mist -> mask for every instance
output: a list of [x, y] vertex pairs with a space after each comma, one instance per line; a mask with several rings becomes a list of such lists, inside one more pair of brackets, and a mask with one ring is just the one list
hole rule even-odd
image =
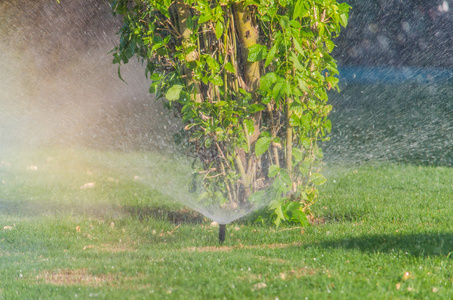
[[[60, 147], [96, 150], [115, 150], [123, 153], [137, 151], [134, 157], [119, 161], [117, 157], [102, 157], [103, 163], [125, 178], [135, 178], [146, 188], [157, 190], [165, 199], [173, 199], [225, 224], [246, 214], [260, 206], [246, 207], [241, 211], [233, 211], [195, 199], [198, 195], [188, 195], [187, 183], [191, 173], [189, 159], [174, 155], [175, 146], [172, 135], [180, 128], [180, 122], [148, 93], [150, 83], [140, 62], [134, 59], [120, 69], [126, 83], [119, 79], [117, 65], [112, 64], [113, 57], [109, 53], [118, 43], [117, 33], [122, 23], [120, 18], [112, 16], [108, 0], [73, 1], [39, 0], [0, 0], [0, 166], [8, 164], [8, 154], [41, 149]], [[442, 42], [448, 35], [443, 22], [452, 12], [444, 7], [421, 10], [425, 5], [395, 2], [391, 5], [383, 3], [361, 2], [352, 11], [349, 25], [335, 42], [339, 45], [332, 55], [339, 61], [341, 94], [330, 91], [329, 100], [333, 107], [331, 140], [322, 144], [327, 172], [331, 163], [349, 165], [371, 161], [388, 161], [418, 164], [453, 165], [453, 147], [452, 124], [453, 98], [451, 51], [444, 47], [423, 50], [413, 46], [427, 44], [449, 45]], [[416, 9], [432, 19], [429, 36], [422, 30], [414, 31], [418, 24], [415, 17], [407, 18], [405, 12]], [[87, 183], [95, 183], [90, 174], [85, 182], [77, 183], [74, 190]], [[262, 206], [273, 199], [263, 199]], [[381, 47], [367, 47], [373, 43]]]
[[112, 16], [108, 1], [100, 0], [76, 1], [63, 1], [59, 4], [52, 0], [29, 1], [3, 0], [0, 4], [0, 84], [0, 144], [2, 148], [13, 147], [33, 147], [51, 145], [71, 146], [80, 145], [105, 149], [129, 150], [134, 149], [163, 150], [172, 142], [171, 131], [175, 129], [175, 122], [159, 102], [154, 101], [151, 95], [147, 93], [150, 83], [145, 77], [144, 70], [140, 62], [133, 60], [121, 68], [121, 75], [127, 83], [119, 80], [117, 66], [112, 64], [112, 57], [109, 53], [115, 46], [118, 38], [116, 34], [121, 24], [120, 19]]

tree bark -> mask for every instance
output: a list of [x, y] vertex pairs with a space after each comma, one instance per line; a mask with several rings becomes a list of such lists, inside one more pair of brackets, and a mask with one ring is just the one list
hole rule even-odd
[[[242, 87], [248, 92], [252, 93], [252, 101], [257, 102], [256, 92], [259, 87], [260, 81], [260, 66], [259, 62], [248, 62], [249, 48], [258, 43], [259, 37], [259, 32], [254, 15], [249, 6], [244, 7], [244, 3], [234, 3], [233, 7], [234, 25], [238, 39], [238, 44], [235, 50], [239, 53], [243, 68], [238, 75], [239, 82], [243, 82]], [[237, 166], [241, 174], [245, 192], [246, 199], [251, 195], [253, 180], [257, 175], [253, 173], [256, 171], [256, 158], [250, 150], [248, 157], [243, 149], [236, 149], [237, 156], [236, 159]], [[260, 132], [261, 111], [250, 116], [254, 124], [254, 131], [250, 136], [248, 130], [243, 130], [246, 136], [249, 149], [253, 146], [255, 142], [258, 139]]]
[[[197, 60], [199, 55], [195, 49], [187, 54], [185, 58], [185, 62], [182, 67], [182, 72], [187, 86], [189, 87], [193, 86], [194, 92], [192, 95], [192, 99], [196, 102], [201, 103], [203, 99], [199, 84], [193, 78], [193, 72], [186, 65]], [[182, 37], [182, 45], [186, 48], [192, 46], [190, 40], [190, 36], [194, 33], [187, 25], [188, 20], [190, 16], [190, 6], [186, 4], [182, 1], [183, 2], [177, 2], [178, 19], [179, 25], [179, 30]]]
[[260, 74], [259, 62], [248, 62], [248, 48], [258, 43], [259, 33], [254, 17], [249, 7], [244, 7], [242, 3], [236, 3], [233, 5], [234, 11], [234, 20], [236, 25], [236, 29], [240, 45], [241, 45], [242, 61], [245, 63], [244, 72], [245, 81], [248, 92], [253, 92], [257, 90], [259, 86]]

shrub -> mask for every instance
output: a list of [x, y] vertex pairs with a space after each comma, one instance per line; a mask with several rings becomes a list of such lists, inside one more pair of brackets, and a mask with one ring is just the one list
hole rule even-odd
[[349, 6], [332, 0], [294, 1], [289, 0], [271, 1], [267, 0], [181, 1], [159, 0], [112, 0], [113, 12], [123, 16], [124, 24], [120, 30], [120, 43], [114, 50], [114, 63], [121, 65], [136, 55], [146, 64], [146, 75], [152, 79], [151, 91], [182, 119], [184, 127], [179, 141], [187, 141], [185, 150], [199, 162], [194, 174], [194, 189], [200, 190], [200, 202], [205, 198], [231, 208], [255, 205], [270, 198], [276, 226], [282, 221], [307, 222], [308, 207], [317, 199], [317, 186], [327, 181], [319, 172], [322, 150], [316, 145], [332, 130], [328, 116], [332, 106], [327, 104], [327, 89], [338, 89], [337, 64], [330, 54], [335, 46], [332, 40], [347, 23]]

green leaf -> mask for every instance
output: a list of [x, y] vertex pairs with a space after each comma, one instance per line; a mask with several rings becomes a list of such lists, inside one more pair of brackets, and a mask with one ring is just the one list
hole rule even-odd
[[214, 105], [217, 107], [222, 107], [228, 104], [228, 102], [224, 101], [219, 101]]
[[280, 205], [276, 207], [274, 211], [277, 216], [275, 220], [274, 219], [274, 223], [276, 226], [277, 228], [280, 224], [282, 220], [283, 222], [285, 219], [282, 209], [282, 206]]
[[236, 73], [233, 65], [231, 62], [228, 62], [227, 65], [226, 63], [224, 68], [229, 72], [234, 74]]
[[241, 88], [239, 88], [239, 92], [245, 97], [247, 97], [251, 95], [250, 93], [245, 90]]
[[290, 125], [294, 127], [299, 127], [301, 124], [300, 118], [295, 114], [292, 114], [289, 121]]
[[154, 51], [164, 46], [163, 42], [159, 42], [161, 43], [157, 43], [153, 45], [151, 51]]
[[311, 166], [311, 161], [309, 159], [305, 159], [301, 164], [300, 162], [299, 168], [299, 172], [300, 170], [301, 174], [305, 176], [306, 175], [309, 173]]
[[301, 23], [293, 19], [290, 22], [290, 24], [293, 29], [300, 30], [302, 27]]
[[338, 7], [340, 11], [344, 13], [348, 13], [349, 9], [352, 7], [346, 3], [341, 3]]
[[128, 58], [132, 58], [130, 57], [134, 56], [135, 52], [135, 39], [131, 39], [133, 40], [129, 43], [129, 45], [126, 50], [126, 54]]
[[292, 187], [292, 182], [291, 177], [287, 169], [282, 169], [280, 173], [283, 184], [284, 183], [286, 191], [290, 191]]
[[216, 24], [215, 31], [217, 40], [218, 39], [220, 39], [223, 33], [224, 29], [224, 27], [223, 22], [219, 21]]
[[268, 104], [272, 101], [272, 97], [269, 95], [267, 95], [261, 99], [261, 102], [264, 104]]
[[325, 183], [327, 181], [325, 177], [319, 173], [312, 173], [310, 177], [311, 182], [316, 185], [321, 185]]
[[290, 60], [293, 61], [294, 66], [297, 70], [302, 71], [304, 70], [303, 66], [300, 63], [295, 53], [293, 52], [291, 52], [291, 56]]
[[[282, 180], [281, 176], [277, 176], [274, 180], [272, 184], [272, 189], [273, 189], [275, 193], [275, 197], [279, 197], [277, 196], [288, 192], [289, 191], [288, 187], [284, 181]], [[281, 170], [281, 174], [283, 172], [282, 168]]]
[[160, 81], [162, 79], [162, 75], [158, 73], [154, 73], [150, 76], [150, 80], [153, 81]]
[[303, 156], [301, 150], [297, 148], [293, 148], [292, 155], [293, 153], [293, 158], [294, 158], [296, 162], [300, 162], [302, 160]]
[[271, 136], [269, 132], [265, 131], [263, 131], [262, 133], [261, 131], [260, 137], [266, 137], [271, 138]]
[[178, 100], [181, 92], [183, 88], [183, 86], [181, 85], [174, 85], [167, 91], [166, 96], [167, 100], [172, 101]]
[[254, 113], [261, 111], [265, 109], [265, 107], [259, 104], [253, 104], [249, 107], [250, 109], [249, 113], [253, 114]]
[[335, 46], [334, 42], [329, 39], [325, 41], [326, 49], [327, 47], [328, 52], [332, 52]]
[[300, 198], [303, 200], [309, 200], [307, 193], [303, 191], [301, 191], [300, 194]]
[[221, 77], [220, 76], [217, 76], [209, 78], [209, 81], [215, 85], [218, 86], [223, 86], [223, 81]]
[[314, 35], [312, 30], [308, 28], [304, 28], [300, 31], [300, 35], [303, 37], [309, 38], [314, 36], [312, 35]]
[[306, 215], [303, 211], [302, 207], [300, 207], [294, 206], [291, 211], [292, 215], [292, 220], [299, 223], [303, 226], [308, 226], [309, 224], [309, 222]]
[[338, 78], [333, 76], [330, 76], [326, 78], [326, 81], [330, 83], [332, 86], [336, 86], [339, 82], [339, 79]]
[[330, 121], [329, 119], [325, 121], [324, 126], [326, 129], [328, 133], [330, 133], [332, 128], [331, 119]]
[[271, 73], [268, 73], [262, 77], [261, 76], [260, 85], [260, 89], [266, 92], [270, 89], [273, 84], [277, 81], [277, 75], [273, 72], [269, 72]]
[[214, 71], [214, 72], [218, 72], [220, 68], [219, 65], [219, 63], [212, 57], [208, 55], [206, 55], [206, 61], [210, 69]]
[[254, 0], [247, 0], [245, 1], [245, 5], [248, 5], [246, 6], [251, 5], [260, 6], [260, 3]]
[[284, 93], [286, 93], [287, 96], [291, 97], [293, 93], [291, 88], [291, 84], [285, 81], [283, 84], [282, 89]]
[[156, 8], [158, 9], [161, 14], [168, 18], [170, 18], [169, 12], [168, 10], [168, 6], [164, 6], [166, 5], [162, 2], [157, 2], [156, 4]]
[[305, 4], [306, 0], [298, 0], [295, 6], [293, 14], [293, 19], [295, 19], [299, 17], [303, 17], [307, 11], [304, 4]]
[[127, 82], [122, 78], [120, 69], [121, 65], [119, 65], [118, 68], [118, 76], [121, 80], [127, 84]]
[[187, 19], [187, 28], [191, 30], [194, 28], [195, 23], [192, 15], [189, 14], [189, 17]]
[[319, 23], [318, 26], [318, 32], [319, 36], [323, 36], [324, 35], [325, 27], [323, 23]]
[[[263, 216], [258, 216], [255, 221], [252, 222], [255, 223], [261, 223], [263, 226], [265, 222], [263, 218], [261, 217]], [[249, 201], [250, 203], [250, 200]]]
[[112, 63], [115, 64], [120, 63], [121, 61], [121, 57], [119, 53], [115, 53], [113, 56], [114, 58]]
[[302, 137], [302, 135], [300, 141], [303, 147], [308, 150], [309, 149], [311, 145], [311, 141], [310, 138]]
[[255, 44], [248, 48], [248, 59], [246, 59], [250, 62], [255, 62], [260, 61], [266, 58], [267, 54], [267, 47], [263, 45], [259, 44]]
[[298, 85], [301, 90], [307, 92], [309, 91], [307, 87], [301, 78], [298, 78]]
[[255, 145], [255, 155], [258, 157], [265, 153], [269, 148], [271, 143], [272, 138], [268, 137], [265, 136], [258, 139]]
[[348, 23], [348, 14], [346, 13], [342, 14], [340, 16], [340, 24], [344, 27], [346, 27]]
[[254, 132], [254, 122], [250, 119], [246, 119], [245, 121], [244, 119], [244, 124], [246, 128], [249, 135], [252, 135]]
[[281, 16], [279, 20], [281, 27], [285, 29], [289, 29], [290, 27], [290, 21], [288, 16]]
[[301, 116], [300, 120], [300, 124], [305, 128], [307, 129], [310, 128], [310, 123], [312, 119], [312, 117], [310, 113], [308, 113], [306, 114]]
[[268, 53], [267, 56], [265, 63], [265, 67], [268, 67], [273, 60], [277, 51], [277, 44], [274, 44], [273, 46]]
[[206, 13], [208, 14], [204, 14], [199, 17], [198, 22], [201, 23], [199, 24], [204, 23], [212, 19], [212, 17], [211, 13]]
[[283, 92], [284, 82], [277, 82], [274, 87], [272, 93], [272, 97], [273, 95], [274, 100], [278, 100], [281, 96]]
[[315, 145], [314, 152], [316, 158], [318, 159], [322, 159], [323, 157], [323, 153], [322, 148], [320, 148]]
[[299, 54], [303, 56], [305, 55], [304, 52], [304, 51], [300, 45], [300, 44], [296, 38], [293, 38], [293, 42], [296, 49], [299, 53]]
[[269, 168], [268, 175], [268, 177], [274, 177], [280, 173], [280, 169], [279, 167], [275, 165], [271, 165]]

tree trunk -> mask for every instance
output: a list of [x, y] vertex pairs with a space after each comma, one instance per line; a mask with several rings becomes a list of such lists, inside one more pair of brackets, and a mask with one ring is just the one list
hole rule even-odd
[[[187, 66], [187, 64], [196, 61], [198, 57], [198, 54], [196, 50], [193, 50], [186, 55], [185, 59], [185, 63], [183, 62], [182, 70], [184, 78], [186, 84], [190, 89], [193, 85], [194, 91], [191, 98], [198, 103], [201, 103], [203, 99], [199, 84], [193, 78], [193, 73]], [[193, 32], [187, 25], [188, 20], [190, 16], [190, 6], [182, 2], [177, 2], [178, 19], [179, 25], [179, 30], [182, 37], [182, 45], [186, 48], [193, 45], [190, 44], [190, 37]]]
[[[255, 18], [249, 7], [244, 7], [243, 3], [235, 3], [233, 6], [233, 11], [235, 27], [238, 38], [238, 45], [236, 50], [241, 55], [240, 59], [242, 63], [242, 71], [237, 75], [244, 78], [239, 78], [243, 89], [252, 94], [252, 101], [258, 102], [256, 91], [259, 87], [260, 79], [260, 67], [259, 62], [250, 62], [247, 60], [248, 56], [248, 49], [252, 46], [257, 44], [259, 39], [259, 32]], [[248, 157], [243, 149], [236, 149], [237, 156], [236, 161], [237, 167], [241, 174], [243, 185], [244, 183], [245, 197], [247, 198], [251, 195], [253, 182], [256, 176], [256, 157], [252, 155], [253, 151], [250, 151]], [[250, 150], [254, 143], [258, 138], [260, 133], [260, 128], [261, 112], [253, 114], [250, 118], [254, 124], [254, 132], [250, 135], [248, 131], [244, 130], [247, 139], [247, 143]]]

